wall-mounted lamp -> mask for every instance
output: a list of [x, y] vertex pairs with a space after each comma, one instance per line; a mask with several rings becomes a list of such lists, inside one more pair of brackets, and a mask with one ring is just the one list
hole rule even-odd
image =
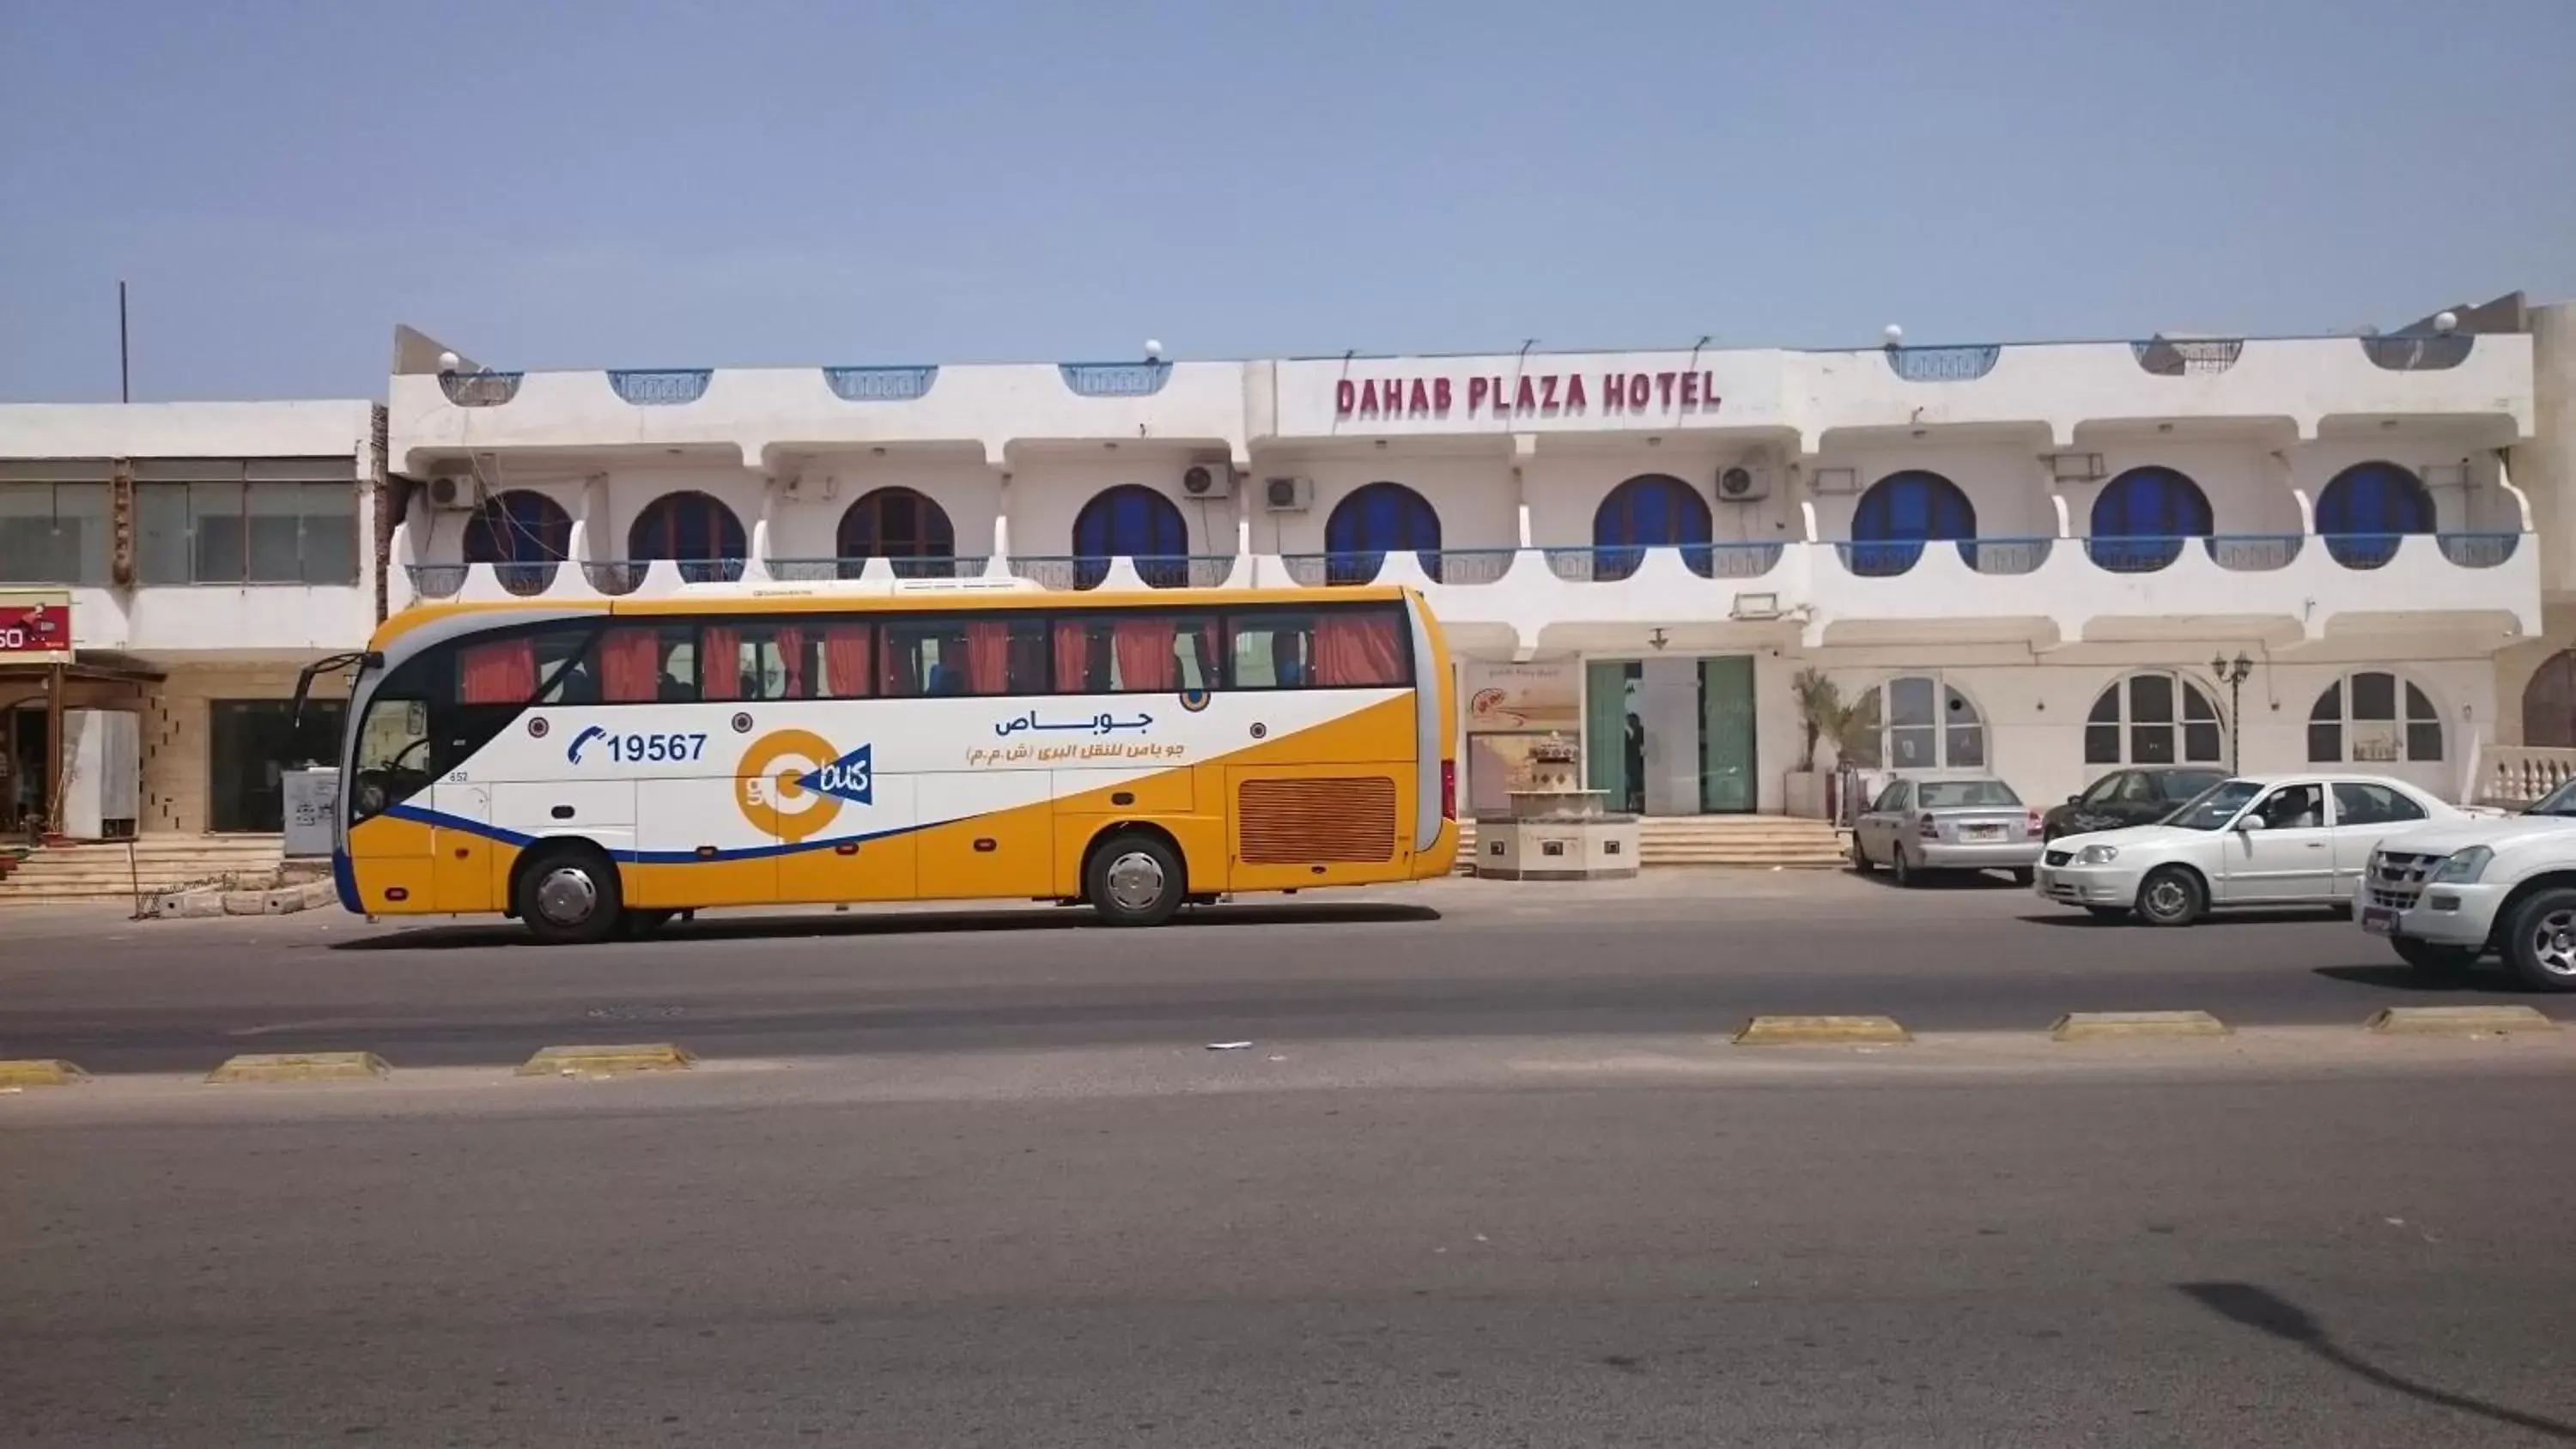
[[2228, 686], [2230, 694], [2229, 729], [2229, 771], [2235, 774], [2239, 769], [2239, 730], [2241, 687], [2252, 671], [2253, 662], [2241, 651], [2231, 660], [2217, 654], [2210, 663], [2213, 676]]

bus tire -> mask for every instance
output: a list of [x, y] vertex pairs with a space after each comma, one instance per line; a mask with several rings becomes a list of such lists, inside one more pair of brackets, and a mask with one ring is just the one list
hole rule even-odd
[[545, 847], [519, 870], [515, 904], [520, 918], [537, 939], [544, 944], [595, 944], [616, 934], [623, 918], [621, 881], [615, 865], [597, 847], [582, 843]]
[[1085, 881], [1087, 898], [1104, 923], [1119, 926], [1149, 926], [1163, 924], [1180, 908], [1188, 894], [1184, 868], [1178, 853], [1165, 841], [1152, 834], [1130, 831], [1115, 835], [1102, 842], [1092, 854]]

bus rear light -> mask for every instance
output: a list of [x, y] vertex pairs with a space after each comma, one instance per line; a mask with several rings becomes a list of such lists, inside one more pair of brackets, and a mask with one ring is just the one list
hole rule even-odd
[[1457, 762], [1453, 759], [1444, 759], [1441, 764], [1440, 778], [1442, 809], [1442, 818], [1447, 821], [1457, 820]]

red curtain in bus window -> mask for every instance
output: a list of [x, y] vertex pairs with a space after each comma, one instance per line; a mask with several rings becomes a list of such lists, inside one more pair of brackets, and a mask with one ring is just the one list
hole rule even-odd
[[603, 703], [644, 703], [656, 701], [659, 691], [657, 632], [649, 628], [623, 627], [608, 630], [602, 637], [600, 651]]
[[705, 700], [736, 700], [742, 698], [741, 631], [731, 627], [708, 625], [701, 630], [702, 660], [699, 666], [700, 697]]
[[1008, 623], [996, 621], [976, 621], [966, 625], [967, 680], [969, 692], [980, 695], [997, 695], [1007, 693], [1010, 637]]
[[870, 695], [869, 652], [869, 628], [863, 625], [831, 625], [823, 629], [823, 662], [826, 687], [832, 698], [862, 698]]
[[801, 699], [807, 697], [804, 680], [807, 665], [804, 631], [795, 627], [782, 627], [775, 633], [775, 644], [782, 661], [784, 680], [783, 699]]
[[1314, 677], [1318, 686], [1392, 686], [1403, 678], [1403, 653], [1397, 630], [1397, 616], [1391, 613], [1333, 613], [1322, 615], [1314, 633]]
[[1079, 619], [1058, 620], [1054, 627], [1055, 650], [1054, 687], [1058, 693], [1080, 693], [1088, 691], [1090, 626], [1087, 621]]
[[469, 705], [523, 705], [532, 699], [536, 690], [534, 639], [517, 637], [468, 647], [461, 652], [460, 702]]
[[1114, 625], [1113, 646], [1119, 677], [1119, 687], [1126, 692], [1164, 692], [1176, 688], [1176, 623], [1171, 618], [1120, 618]]

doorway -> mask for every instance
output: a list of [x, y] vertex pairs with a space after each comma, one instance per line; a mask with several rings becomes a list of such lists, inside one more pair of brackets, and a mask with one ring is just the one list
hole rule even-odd
[[0, 829], [15, 831], [34, 829], [45, 819], [52, 784], [46, 777], [49, 758], [46, 709], [40, 704], [22, 705], [0, 712]]
[[217, 700], [211, 702], [208, 789], [208, 829], [215, 833], [279, 833], [284, 829], [283, 776], [290, 769], [337, 763], [346, 705], [342, 701], [308, 700], [299, 728], [290, 700]]
[[1751, 812], [1758, 807], [1753, 659], [1741, 656], [1587, 661], [1584, 721], [1587, 788], [1602, 792], [1609, 809], [1656, 816]]

